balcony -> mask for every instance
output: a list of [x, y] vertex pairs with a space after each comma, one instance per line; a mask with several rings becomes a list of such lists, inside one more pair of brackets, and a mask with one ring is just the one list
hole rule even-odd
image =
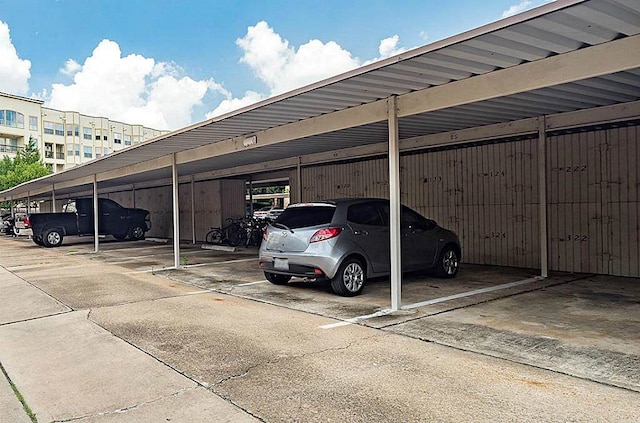
[[0, 153], [16, 153], [19, 151], [23, 150], [23, 147], [19, 146], [9, 145], [0, 144]]
[[45, 151], [45, 158], [52, 159], [54, 158], [53, 151]]

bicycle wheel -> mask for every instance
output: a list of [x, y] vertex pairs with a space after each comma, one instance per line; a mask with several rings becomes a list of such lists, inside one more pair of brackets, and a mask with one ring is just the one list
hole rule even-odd
[[221, 244], [223, 239], [222, 232], [219, 228], [214, 228], [207, 233], [205, 239], [205, 243], [208, 244], [217, 245]]
[[245, 241], [244, 229], [239, 226], [231, 226], [227, 231], [227, 242], [229, 245], [234, 247], [239, 245]]

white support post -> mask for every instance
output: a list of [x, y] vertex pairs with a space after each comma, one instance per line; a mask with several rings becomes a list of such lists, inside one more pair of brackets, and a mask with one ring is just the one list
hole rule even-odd
[[303, 190], [302, 185], [302, 181], [301, 162], [301, 158], [302, 157], [298, 156], [297, 161], [297, 167], [296, 171], [297, 171], [296, 177], [297, 175], [298, 195], [298, 202], [303, 202], [302, 195]]
[[27, 198], [26, 213], [29, 214], [30, 214], [30, 192], [27, 193]]
[[179, 225], [179, 215], [178, 178], [178, 171], [176, 161], [176, 156], [174, 152], [173, 156], [172, 171], [172, 180], [173, 202], [173, 222], [174, 254], [174, 267], [179, 270], [180, 264], [180, 247], [179, 242], [180, 238]]
[[400, 166], [399, 157], [399, 140], [397, 110], [397, 98], [394, 96], [388, 98], [388, 119], [389, 141], [389, 185], [390, 207], [390, 246], [391, 272], [390, 276], [391, 286], [391, 311], [398, 311], [401, 307], [402, 270], [401, 259], [400, 202], [400, 181], [399, 170]]
[[253, 205], [253, 184], [252, 177], [250, 174], [249, 179], [249, 198], [250, 208], [249, 206], [250, 217], [253, 217], [254, 210]]
[[52, 184], [52, 208], [51, 212], [56, 212], [56, 205], [55, 188], [55, 184]]
[[192, 240], [192, 244], [196, 244], [197, 240], [196, 239], [196, 233], [195, 210], [195, 190], [194, 177], [195, 176], [191, 175], [190, 188], [191, 186], [191, 218]]
[[99, 253], [99, 212], [97, 180], [97, 175], [94, 175], [93, 188], [93, 207], [94, 229], [94, 253]]
[[548, 277], [548, 239], [547, 216], [547, 157], [546, 150], [547, 146], [546, 125], [546, 116], [541, 116], [539, 120], [538, 149], [539, 156], [538, 157], [539, 167], [538, 171], [539, 175], [539, 215], [540, 225], [539, 229], [540, 237], [540, 258], [541, 276], [545, 278]]

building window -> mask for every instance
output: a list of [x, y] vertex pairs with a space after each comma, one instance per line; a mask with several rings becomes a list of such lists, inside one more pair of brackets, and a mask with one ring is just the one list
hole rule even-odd
[[86, 146], [83, 148], [84, 158], [93, 158], [93, 148], [89, 146]]
[[68, 144], [67, 149], [67, 157], [72, 157], [73, 155], [73, 144]]
[[61, 123], [55, 123], [55, 135], [59, 136], [63, 136], [64, 134], [64, 125]]
[[95, 147], [95, 156], [96, 158], [100, 158], [101, 156], [101, 152], [102, 152], [100, 147]]
[[44, 125], [44, 133], [47, 134], [53, 135], [54, 133], [54, 126], [53, 122], [46, 122], [45, 120]]
[[79, 135], [79, 125], [74, 125], [74, 136], [78, 137]]
[[100, 140], [101, 138], [101, 129], [96, 129], [95, 132], [95, 140]]
[[138, 136], [134, 136], [133, 139], [134, 145], [135, 145], [139, 144], [140, 140], [140, 137]]
[[105, 156], [109, 154], [109, 149], [108, 147], [104, 147], [104, 154]]
[[0, 125], [3, 125], [11, 127], [15, 127], [24, 129], [24, 115], [20, 113], [16, 112], [12, 110], [0, 110]]
[[92, 138], [92, 130], [91, 128], [83, 127], [83, 138], [86, 140], [91, 140]]
[[36, 131], [39, 129], [38, 126], [38, 118], [34, 116], [30, 116], [29, 119], [29, 129], [32, 130]]
[[69, 136], [73, 136], [73, 124], [66, 124], [66, 135]]
[[80, 156], [80, 146], [79, 144], [75, 144], [75, 156]]
[[117, 132], [114, 132], [113, 134], [114, 144], [121, 144], [122, 142], [122, 134]]
[[126, 146], [130, 146], [131, 144], [131, 136], [127, 134], [125, 134], [124, 137], [124, 145]]

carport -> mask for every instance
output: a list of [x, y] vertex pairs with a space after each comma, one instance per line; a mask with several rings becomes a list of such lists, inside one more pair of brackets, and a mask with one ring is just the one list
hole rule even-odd
[[[508, 231], [483, 228], [492, 222], [498, 226], [501, 214], [489, 207], [483, 212], [484, 198], [503, 194], [486, 189], [492, 178], [513, 178], [513, 194], [508, 205], [496, 200], [496, 210], [526, 202], [528, 210], [514, 213], [513, 231], [529, 238], [520, 266], [540, 268], [540, 277], [546, 277], [550, 269], [550, 249], [561, 247], [557, 227], [568, 224], [574, 208], [582, 218], [605, 222], [613, 215], [594, 212], [589, 200], [548, 202], [559, 185], [568, 192], [581, 181], [559, 178], [560, 173], [578, 174], [586, 162], [599, 158], [612, 142], [591, 143], [582, 161], [580, 134], [616, 128], [634, 128], [626, 133], [624, 154], [618, 154], [615, 160], [630, 159], [615, 178], [588, 179], [587, 183], [608, 191], [610, 183], [626, 186], [626, 194], [605, 204], [625, 203], [625, 229], [631, 233], [616, 253], [630, 260], [638, 257], [638, 209], [640, 178], [637, 172], [637, 123], [640, 118], [640, 4], [633, 0], [562, 0], [408, 52], [183, 129], [77, 167], [0, 192], [0, 199], [56, 199], [93, 194], [96, 209], [98, 195], [132, 192], [135, 206], [135, 191], [170, 186], [171, 232], [175, 268], [180, 268], [180, 209], [188, 209], [188, 229], [195, 244], [197, 229], [212, 226], [196, 213], [196, 183], [218, 181], [233, 192], [240, 191], [244, 210], [244, 179], [249, 175], [289, 172], [293, 201], [313, 200], [332, 191], [335, 196], [362, 195], [388, 197], [391, 202], [391, 311], [402, 309], [399, 222], [400, 200], [428, 197], [432, 185], [457, 179], [473, 181], [481, 174], [472, 203], [458, 204], [453, 200], [460, 188], [455, 182], [433, 192], [450, 193], [438, 206], [440, 214], [458, 205], [461, 211], [450, 220], [475, 213], [483, 216], [464, 220], [471, 239], [465, 248], [479, 265], [503, 253], [497, 247], [480, 245], [476, 240], [497, 238], [517, 252], [519, 239]], [[370, 185], [361, 189], [334, 182], [323, 188], [311, 187], [304, 181], [319, 175], [316, 170], [341, 164], [366, 163], [361, 169], [346, 176], [361, 175]], [[456, 154], [483, 155], [481, 168], [456, 170], [456, 163], [467, 163]], [[510, 169], [527, 168], [526, 185], [506, 171], [505, 157], [511, 157]], [[565, 161], [561, 162], [557, 143], [549, 146], [549, 137], [564, 137]], [[596, 238], [600, 235], [583, 234], [579, 225], [565, 232], [570, 237]], [[438, 159], [411, 164], [414, 157], [425, 152]], [[526, 142], [504, 152], [504, 140]], [[637, 264], [622, 271], [629, 276], [640, 276]], [[181, 199], [180, 185], [190, 186], [188, 198]], [[99, 252], [99, 239], [96, 228], [94, 252]], [[611, 164], [597, 170], [610, 174]], [[603, 268], [599, 273], [618, 272]]]

